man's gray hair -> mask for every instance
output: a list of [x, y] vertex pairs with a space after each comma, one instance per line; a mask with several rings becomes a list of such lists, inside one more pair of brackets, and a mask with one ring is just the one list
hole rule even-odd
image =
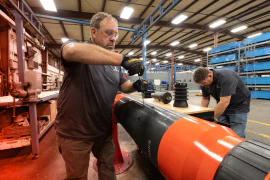
[[207, 68], [205, 67], [201, 67], [197, 69], [196, 69], [193, 74], [193, 79], [195, 83], [200, 83], [207, 78], [207, 77], [210, 72], [211, 71]]
[[112, 18], [118, 25], [118, 21], [111, 15], [107, 13], [103, 12], [99, 12], [97, 13], [91, 18], [90, 22], [90, 26], [98, 29], [100, 28], [100, 23], [103, 19], [108, 18]]

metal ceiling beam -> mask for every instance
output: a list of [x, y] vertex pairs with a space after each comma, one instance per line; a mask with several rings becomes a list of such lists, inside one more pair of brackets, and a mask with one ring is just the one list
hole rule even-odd
[[69, 38], [69, 36], [66, 30], [62, 21], [59, 21], [60, 24], [66, 38]]
[[[189, 18], [190, 19], [198, 14], [211, 6], [217, 2], [218, 2], [218, 0], [214, 0], [214, 1], [204, 7], [196, 12], [196, 13], [193, 14], [186, 19], [186, 22]], [[194, 2], [190, 4], [182, 10], [180, 12], [182, 13], [183, 12], [196, 3], [197, 2]], [[173, 37], [174, 37], [180, 33], [184, 31], [184, 30], [185, 29], [181, 30], [178, 32], [177, 32], [171, 36], [170, 36], [169, 40], [170, 39]], [[163, 34], [163, 35], [159, 37], [152, 41], [153, 42], [155, 41], [164, 35], [168, 33], [173, 30], [173, 28], [171, 29]], [[166, 40], [163, 40], [163, 41], [158, 44], [160, 44]]]
[[[187, 52], [194, 54], [202, 55], [206, 55], [206, 53], [200, 52], [199, 52], [192, 50], [180, 47], [164, 46], [147, 46], [147, 49], [167, 49], [165, 50], [170, 49], [179, 50]], [[115, 49], [116, 48], [121, 49], [142, 49], [142, 45], [116, 45]], [[53, 48], [61, 48], [61, 44], [47, 44], [48, 47]]]
[[[49, 19], [58, 20], [63, 21], [76, 23], [81, 24], [90, 25], [90, 21], [86, 21], [74, 19], [65, 18], [53, 16], [44, 15], [40, 14], [34, 14], [38, 17]], [[118, 29], [122, 30], [131, 31], [135, 31], [134, 29], [130, 28], [129, 28], [118, 26]]]
[[147, 33], [150, 28], [152, 27], [161, 19], [172, 9], [182, 0], [172, 0], [171, 4], [169, 6], [165, 7], [166, 4], [168, 0], [164, 0], [160, 2], [154, 9], [142, 22], [139, 26], [131, 36], [132, 40], [132, 43], [130, 44], [133, 44], [146, 33]]
[[[80, 24], [81, 36], [82, 41], [84, 42], [84, 35], [83, 26], [84, 25]], [[82, 0], [78, 0], [78, 6], [79, 12], [82, 12], [81, 1]], [[105, 0], [105, 2], [106, 4], [106, 0]]]
[[[155, 0], [152, 0], [143, 11], [139, 16], [139, 18], [143, 18], [142, 17], [146, 11], [150, 8], [152, 4]], [[122, 38], [118, 44], [122, 44], [121, 43], [125, 38], [128, 34], [130, 32], [126, 32], [126, 33], [123, 38]], [[132, 25], [132, 27], [130, 28], [132, 28], [136, 25]]]
[[106, 5], [106, 0], [103, 0], [102, 11], [103, 12], [104, 12]]
[[[76, 11], [64, 10], [57, 10], [57, 12], [47, 11], [42, 8], [35, 7], [31, 7], [32, 10], [37, 14], [45, 15], [50, 16], [60, 17], [64, 18], [68, 18], [85, 19], [90, 20], [91, 18], [95, 13], [80, 12]], [[203, 30], [204, 28], [203, 26], [196, 24], [181, 23], [177, 25], [174, 25], [167, 21], [160, 21], [155, 24], [155, 26], [167, 27], [176, 28], [190, 29]], [[139, 24], [144, 20], [140, 18], [131, 18], [127, 20], [123, 19], [122, 19], [118, 16], [114, 16], [118, 21], [119, 23], [130, 24]]]

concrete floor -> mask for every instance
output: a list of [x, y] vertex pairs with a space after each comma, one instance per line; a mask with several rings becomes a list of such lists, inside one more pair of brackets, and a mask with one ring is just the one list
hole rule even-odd
[[[0, 154], [0, 179], [3, 180], [18, 180], [16, 179], [25, 180], [59, 180], [65, 178], [65, 170], [64, 163], [59, 153], [56, 141], [54, 128], [52, 128], [40, 142], [40, 158], [32, 160], [31, 147], [27, 147], [1, 151]], [[121, 149], [130, 153], [133, 158], [133, 164], [129, 170], [122, 174], [117, 175], [117, 179], [122, 180], [161, 180], [165, 179], [144, 155], [139, 153], [136, 145], [120, 124], [118, 124], [119, 140]], [[270, 116], [269, 112], [270, 102], [269, 100], [261, 100], [253, 99], [251, 103], [251, 111], [249, 115], [249, 120], [247, 126], [247, 139], [251, 139], [263, 142], [270, 145], [270, 133], [269, 129], [270, 125]], [[195, 96], [195, 93], [189, 93], [189, 98], [188, 103], [190, 104], [199, 105], [201, 97]], [[92, 155], [90, 159], [89, 175], [89, 179], [98, 179], [97, 175], [92, 166], [94, 159]], [[210, 105], [210, 107], [214, 107], [215, 102], [212, 98]]]

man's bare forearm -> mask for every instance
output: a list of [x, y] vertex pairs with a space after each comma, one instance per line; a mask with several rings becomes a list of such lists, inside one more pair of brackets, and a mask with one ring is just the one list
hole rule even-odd
[[214, 110], [214, 119], [216, 119], [220, 117], [224, 112], [228, 106], [228, 103], [226, 102], [222, 102], [220, 101], [216, 106]]
[[72, 42], [66, 45], [65, 45], [62, 51], [63, 58], [67, 61], [74, 62], [78, 62], [86, 64], [99, 65], [120, 65], [122, 61], [123, 57], [123, 56], [117, 53], [112, 52], [96, 45], [92, 44], [87, 44]]
[[210, 98], [211, 97], [202, 97], [201, 103], [201, 107], [208, 107], [209, 106]]
[[126, 81], [125, 83], [121, 85], [119, 89], [120, 89], [121, 92], [126, 93], [131, 93], [136, 91], [133, 87], [133, 83], [129, 81]]

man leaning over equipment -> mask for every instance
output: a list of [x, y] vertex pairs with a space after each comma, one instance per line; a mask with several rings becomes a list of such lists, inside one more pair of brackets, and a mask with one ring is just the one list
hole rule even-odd
[[210, 95], [216, 99], [217, 104], [214, 110], [214, 120], [225, 124], [229, 124], [231, 129], [237, 133], [240, 137], [245, 138], [245, 132], [248, 114], [250, 110], [250, 98], [251, 98], [249, 90], [245, 85], [242, 79], [233, 71], [228, 69], [216, 70], [210, 70], [204, 67], [202, 67], [195, 70], [193, 77], [194, 82], [200, 84], [202, 88], [202, 94], [203, 96], [201, 102], [201, 107], [208, 107], [210, 100]]

